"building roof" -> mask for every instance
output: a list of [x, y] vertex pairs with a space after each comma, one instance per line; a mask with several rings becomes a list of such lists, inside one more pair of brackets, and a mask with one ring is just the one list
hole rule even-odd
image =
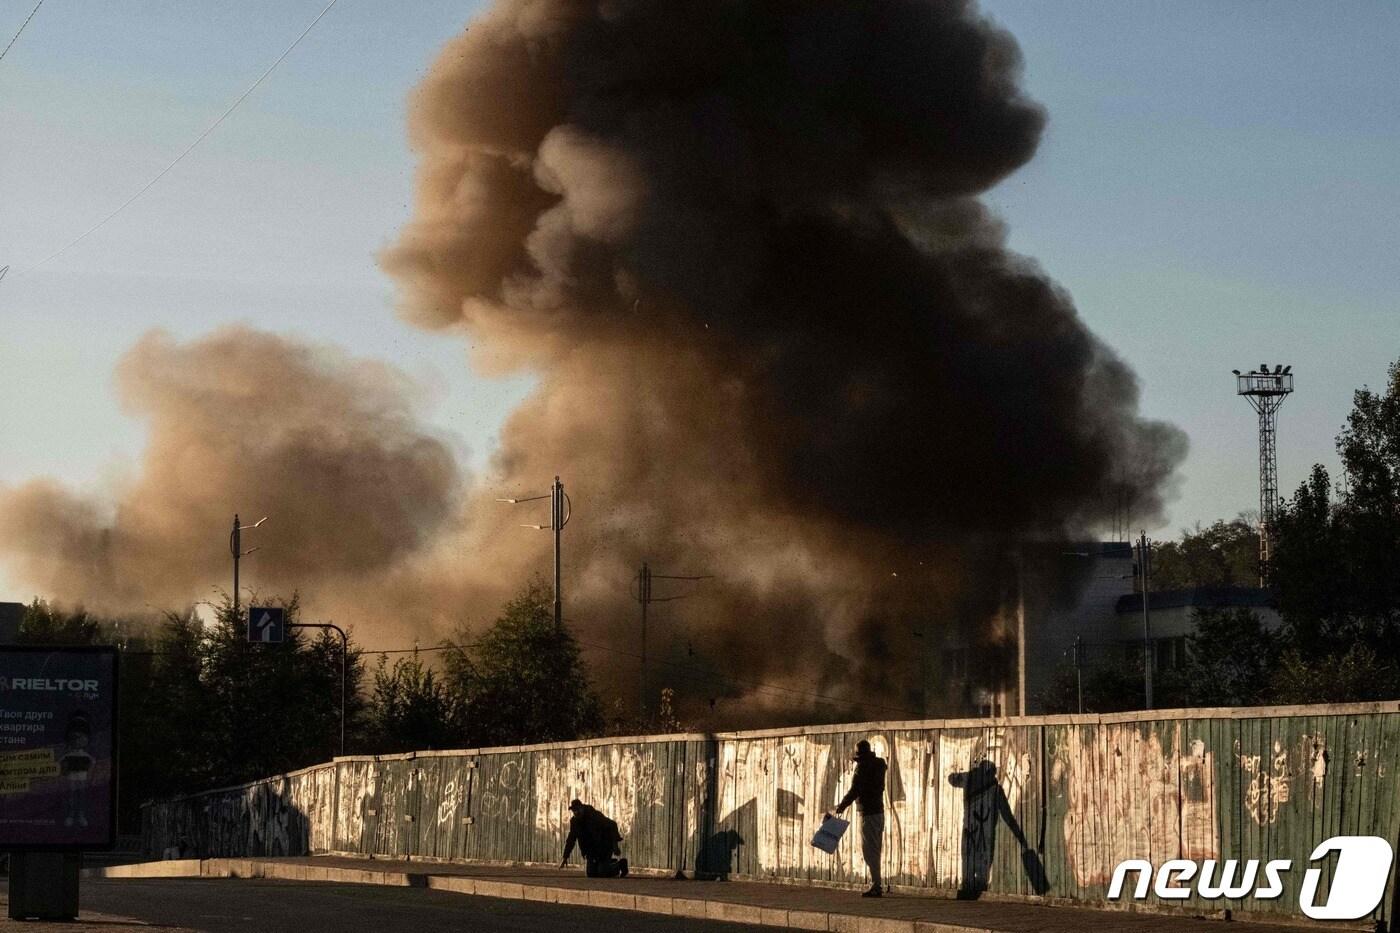
[[[1180, 608], [1275, 608], [1274, 595], [1267, 589], [1252, 587], [1197, 587], [1185, 589], [1155, 591], [1150, 594], [1149, 607], [1150, 611]], [[1115, 610], [1119, 614], [1138, 613], [1142, 612], [1142, 597], [1139, 592], [1118, 597]]]
[[1026, 553], [1042, 558], [1096, 558], [1100, 559], [1117, 558], [1132, 558], [1133, 546], [1127, 542], [1108, 542], [1092, 540], [1093, 541], [1042, 541], [1023, 546]]

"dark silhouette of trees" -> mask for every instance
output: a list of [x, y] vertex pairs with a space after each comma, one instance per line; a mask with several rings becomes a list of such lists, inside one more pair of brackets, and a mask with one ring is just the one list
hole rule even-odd
[[1273, 701], [1274, 679], [1280, 658], [1280, 636], [1266, 628], [1257, 613], [1245, 607], [1198, 608], [1193, 611], [1193, 632], [1188, 636], [1186, 659], [1182, 667], [1158, 673], [1160, 706], [1209, 707], [1257, 705]]
[[[1144, 701], [1144, 675], [1140, 658], [1129, 662], [1113, 664], [1086, 664], [1082, 670], [1083, 708], [1085, 713], [1103, 713], [1142, 709]], [[1049, 684], [1041, 696], [1041, 703], [1045, 711], [1050, 713], [1079, 712], [1079, 684], [1075, 669], [1067, 662], [1057, 667]]]
[[1152, 586], [1157, 591], [1201, 587], [1254, 586], [1258, 583], [1258, 559], [1259, 545], [1257, 529], [1253, 521], [1244, 515], [1229, 521], [1217, 521], [1204, 529], [1198, 524], [1194, 530], [1184, 530], [1180, 540], [1154, 546], [1152, 569]]
[[375, 672], [370, 702], [369, 745], [376, 753], [397, 752], [420, 749], [440, 749], [470, 744], [461, 733], [458, 703], [448, 683], [429, 667], [415, 652], [412, 656], [399, 658], [390, 666], [383, 655]]
[[[201, 683], [208, 696], [207, 728], [214, 739], [210, 747], [211, 772], [230, 784], [301, 767], [338, 754], [340, 677], [339, 640], [308, 636], [307, 630], [288, 628], [285, 641], [278, 645], [249, 643], [246, 633], [247, 620], [226, 601], [217, 607], [214, 622], [203, 630]], [[351, 692], [356, 694], [364, 672], [358, 652], [352, 650], [348, 665]], [[288, 625], [300, 620], [299, 601], [295, 595], [283, 604]]]
[[1344, 476], [1339, 491], [1326, 470], [1319, 464], [1278, 515], [1271, 582], [1276, 587], [1285, 624], [1286, 649], [1280, 667], [1278, 698], [1287, 702], [1361, 700], [1400, 696], [1400, 365], [1390, 366], [1386, 388], [1380, 393], [1365, 387], [1355, 393], [1353, 409], [1336, 441]]
[[[340, 645], [338, 637], [308, 637], [303, 630], [289, 630], [287, 641], [279, 645], [251, 644], [246, 640], [246, 622], [227, 599], [213, 607], [213, 620], [206, 623], [191, 609], [154, 619], [102, 619], [81, 608], [67, 610], [39, 600], [27, 607], [20, 629], [20, 643], [51, 645], [117, 644], [121, 652], [119, 672], [120, 815], [123, 831], [135, 831], [141, 801], [245, 781], [326, 760], [339, 751]], [[347, 710], [351, 735], [364, 734], [359, 725], [364, 704], [358, 693], [364, 667], [353, 644], [349, 656]], [[296, 596], [284, 603], [289, 622], [299, 617]]]
[[554, 627], [551, 595], [541, 582], [535, 579], [510, 600], [495, 623], [471, 645], [471, 634], [463, 628], [444, 653], [444, 668], [461, 708], [461, 729], [472, 745], [482, 746], [568, 740], [596, 733], [603, 727], [602, 704], [589, 685], [577, 642], [567, 628]]
[[[121, 806], [124, 831], [134, 831], [141, 801], [243, 782], [328, 760], [339, 753], [341, 645], [338, 636], [323, 631], [289, 628], [283, 644], [249, 643], [245, 616], [225, 597], [205, 620], [194, 609], [138, 620], [101, 618], [81, 608], [68, 610], [37, 600], [26, 609], [19, 635], [23, 643], [54, 645], [117, 644], [121, 650]], [[588, 682], [578, 645], [568, 630], [555, 630], [548, 590], [535, 580], [508, 603], [495, 623], [475, 640], [465, 629], [439, 654], [415, 652], [392, 660], [383, 654], [368, 678], [362, 653], [351, 638], [348, 655], [347, 752], [379, 753], [567, 740], [602, 732], [601, 703]], [[300, 604], [295, 594], [288, 600], [257, 599], [260, 604], [283, 605], [289, 624], [300, 620]]]

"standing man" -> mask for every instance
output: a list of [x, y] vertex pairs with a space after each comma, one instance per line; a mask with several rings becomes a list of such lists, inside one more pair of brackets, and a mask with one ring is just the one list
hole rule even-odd
[[628, 861], [624, 858], [613, 858], [620, 855], [620, 835], [616, 822], [594, 808], [574, 798], [569, 805], [572, 816], [560, 868], [566, 865], [576, 843], [585, 860], [586, 876], [591, 877], [626, 877], [628, 873]]
[[887, 763], [874, 754], [868, 741], [860, 740], [853, 760], [856, 766], [851, 788], [835, 810], [838, 815], [843, 813], [854, 800], [861, 817], [861, 834], [862, 854], [872, 880], [871, 888], [863, 893], [862, 897], [882, 897], [881, 861], [884, 823], [883, 801]]

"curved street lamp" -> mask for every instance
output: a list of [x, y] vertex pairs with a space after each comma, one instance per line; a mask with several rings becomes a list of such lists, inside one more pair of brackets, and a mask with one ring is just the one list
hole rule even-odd
[[542, 500], [547, 498], [551, 499], [551, 516], [549, 525], [531, 524], [522, 524], [521, 527], [539, 530], [552, 530], [554, 534], [554, 545], [553, 616], [556, 629], [562, 628], [561, 565], [561, 532], [571, 516], [571, 501], [565, 492], [560, 478], [556, 475], [549, 494], [536, 496], [515, 498], [497, 498], [496, 501], [509, 504], [516, 504]]

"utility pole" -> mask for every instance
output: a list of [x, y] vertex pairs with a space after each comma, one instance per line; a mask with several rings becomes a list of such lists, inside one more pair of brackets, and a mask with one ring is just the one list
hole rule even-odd
[[1145, 681], [1145, 709], [1153, 709], [1153, 669], [1155, 656], [1151, 633], [1149, 604], [1150, 600], [1150, 587], [1151, 541], [1142, 530], [1138, 543], [1139, 559], [1139, 568], [1141, 583]]
[[644, 718], [646, 714], [646, 699], [648, 695], [647, 623], [648, 606], [651, 599], [651, 573], [647, 563], [643, 561], [638, 577], [639, 600], [641, 608], [641, 661], [639, 695], [639, 716]]
[[712, 579], [712, 575], [675, 575], [653, 574], [647, 562], [642, 562], [637, 578], [637, 598], [641, 607], [641, 637], [640, 641], [641, 653], [641, 666], [639, 674], [639, 699], [638, 704], [639, 716], [645, 720], [647, 709], [647, 699], [649, 687], [648, 646], [648, 607], [652, 601], [667, 602], [687, 598], [687, 594], [657, 597], [653, 596], [652, 583], [653, 579], [681, 581], [696, 581]]
[[266, 515], [251, 525], [245, 526], [240, 524], [239, 516], [235, 512], [230, 539], [230, 550], [233, 560], [233, 609], [235, 617], [238, 617], [240, 601], [240, 585], [239, 574], [241, 557], [247, 556], [260, 548], [255, 547], [243, 552], [241, 546], [241, 531], [250, 530], [259, 526], [267, 520]]
[[1077, 707], [1079, 715], [1084, 713], [1082, 673], [1083, 648], [1082, 635], [1077, 634], [1073, 646], [1073, 661], [1076, 674], [1077, 690]]
[[1026, 645], [1025, 608], [1025, 569], [1024, 554], [1018, 552], [1017, 559], [1017, 643], [1018, 715], [1024, 717], [1026, 713]]

